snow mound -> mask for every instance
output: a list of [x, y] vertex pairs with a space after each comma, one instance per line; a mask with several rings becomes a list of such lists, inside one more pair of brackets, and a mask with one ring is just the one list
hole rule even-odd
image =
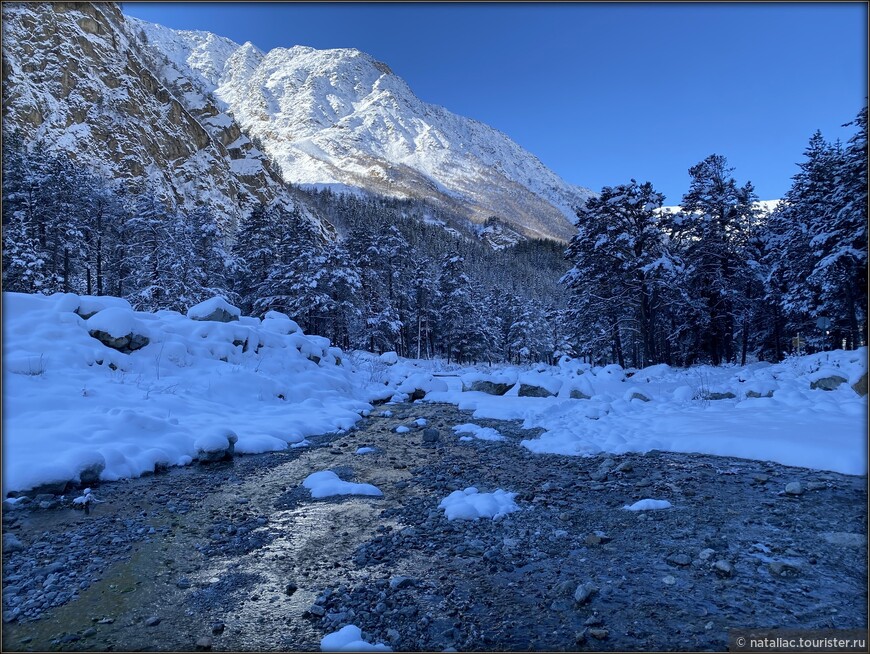
[[[83, 472], [105, 482], [155, 471], [155, 467], [190, 464], [202, 452], [228, 448], [227, 434], [237, 435], [235, 454], [280, 450], [311, 436], [350, 428], [371, 405], [366, 402], [368, 382], [344, 366], [337, 365], [336, 352], [327, 339], [296, 333], [277, 333], [255, 318], [226, 323], [194, 321], [175, 311], [137, 312], [119, 298], [81, 298], [72, 294], [40, 295], [4, 293], [4, 458], [3, 492], [24, 491], [46, 484], [80, 483]], [[152, 345], [124, 354], [89, 335], [93, 329], [122, 337], [132, 332], [147, 334]], [[77, 312], [96, 310], [86, 321]]]
[[475, 438], [482, 440], [493, 441], [502, 441], [506, 438], [499, 432], [492, 428], [484, 427], [471, 423], [466, 423], [452, 427], [457, 434], [470, 434]]
[[498, 489], [491, 493], [479, 493], [477, 488], [471, 487], [462, 490], [454, 491], [440, 502], [439, 508], [444, 509], [446, 517], [450, 521], [457, 519], [462, 520], [476, 520], [483, 518], [499, 519], [510, 513], [521, 510], [514, 501], [517, 494]]
[[373, 644], [363, 640], [360, 628], [354, 625], [347, 625], [338, 631], [327, 635], [322, 638], [320, 642], [321, 651], [325, 652], [348, 651], [354, 652], [375, 651], [392, 652], [392, 648], [382, 643]]
[[383, 494], [378, 488], [370, 484], [349, 482], [341, 480], [335, 473], [329, 470], [311, 473], [303, 482], [303, 486], [309, 489], [313, 498], [322, 498], [339, 495], [351, 495], [382, 496]]

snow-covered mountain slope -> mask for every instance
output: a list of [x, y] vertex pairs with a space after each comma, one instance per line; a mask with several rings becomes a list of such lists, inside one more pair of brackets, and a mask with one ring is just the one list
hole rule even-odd
[[249, 42], [241, 46], [206, 32], [177, 31], [128, 17], [148, 42], [152, 57], [165, 60], [160, 72], [166, 81], [190, 80], [182, 99], [193, 112], [211, 95], [251, 135], [261, 142], [266, 153], [278, 163], [286, 181], [301, 185], [360, 188], [390, 196], [426, 198], [462, 211], [480, 224], [493, 215], [527, 236], [567, 239], [573, 234], [574, 208], [592, 192], [568, 184], [502, 133], [486, 125], [421, 101], [388, 66], [355, 49], [320, 50], [299, 46], [262, 52]]
[[[204, 96], [196, 106], [189, 98], [198, 91], [194, 82], [180, 78], [166, 84], [165, 75], [156, 74], [153, 54], [141, 42], [116, 5], [108, 3], [3, 3], [3, 128], [5, 136], [18, 133], [26, 143], [41, 138], [49, 148], [67, 151], [77, 161], [121, 181], [142, 182], [173, 204], [189, 207], [208, 202], [229, 228], [257, 201], [301, 206], [270, 166], [269, 159], [244, 136], [238, 124]], [[232, 44], [212, 42], [203, 37], [210, 51], [230, 50]], [[198, 61], [200, 71], [210, 70], [207, 56]], [[309, 211], [310, 220], [318, 222]]]

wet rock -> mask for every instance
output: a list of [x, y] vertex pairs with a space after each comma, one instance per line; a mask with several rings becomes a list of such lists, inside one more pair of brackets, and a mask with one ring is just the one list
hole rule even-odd
[[596, 586], [588, 582], [577, 586], [574, 595], [574, 600], [577, 605], [582, 605], [589, 601], [592, 596], [599, 590]]
[[804, 489], [800, 482], [791, 482], [785, 486], [785, 493], [791, 495], [795, 495], [795, 496], [803, 494]]
[[222, 622], [217, 622], [211, 625], [211, 630], [213, 635], [219, 635], [225, 632], [225, 624]]
[[294, 583], [290, 582], [285, 587], [285, 593], [287, 596], [291, 596], [298, 590], [298, 586]]
[[812, 389], [818, 389], [828, 391], [836, 390], [841, 385], [847, 382], [846, 379], [838, 375], [831, 375], [811, 382], [810, 387]]

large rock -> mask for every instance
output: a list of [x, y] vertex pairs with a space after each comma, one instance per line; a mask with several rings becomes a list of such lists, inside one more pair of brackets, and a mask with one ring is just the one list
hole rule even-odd
[[555, 395], [544, 387], [534, 385], [521, 383], [518, 394], [521, 397], [552, 397]]
[[852, 385], [853, 390], [858, 394], [862, 396], [868, 396], [868, 375], [866, 371], [859, 379], [856, 383]]
[[481, 392], [492, 395], [501, 396], [507, 393], [513, 386], [513, 384], [507, 383], [501, 383], [483, 380], [479, 380], [472, 383], [466, 390]]
[[235, 444], [239, 438], [233, 433], [228, 430], [199, 438], [195, 443], [195, 447], [197, 451], [197, 459], [202, 464], [213, 463], [233, 459]]
[[[819, 389], [827, 391], [831, 391], [836, 389], [842, 384], [848, 381], [846, 379], [838, 375], [833, 375], [821, 378], [815, 381], [811, 382], [810, 387], [812, 389]], [[865, 389], [866, 387], [866, 374], [865, 376]]]

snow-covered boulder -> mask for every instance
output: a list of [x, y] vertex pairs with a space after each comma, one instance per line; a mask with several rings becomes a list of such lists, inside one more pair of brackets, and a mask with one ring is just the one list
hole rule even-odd
[[340, 479], [337, 474], [330, 470], [326, 470], [310, 474], [303, 482], [303, 486], [309, 490], [312, 497], [317, 499], [339, 495], [361, 495], [381, 497], [383, 492], [372, 484], [348, 482]]
[[810, 376], [810, 388], [814, 390], [819, 389], [827, 391], [835, 390], [848, 381], [838, 370], [826, 369], [822, 369]]
[[535, 372], [531, 372], [520, 375], [518, 380], [519, 384], [519, 390], [518, 395], [521, 397], [551, 397], [557, 395], [562, 386], [563, 382], [559, 379], [550, 374]]
[[379, 361], [387, 365], [394, 365], [398, 363], [399, 359], [397, 353], [393, 351], [389, 352], [385, 352], [379, 356]]
[[408, 377], [398, 386], [397, 391], [400, 394], [407, 394], [409, 401], [413, 401], [424, 398], [429, 392], [446, 392], [448, 387], [446, 382], [428, 373], [414, 373]]
[[226, 429], [222, 429], [209, 434], [201, 436], [193, 443], [197, 454], [197, 458], [200, 463], [212, 463], [232, 459], [235, 452], [235, 445], [238, 441], [237, 435], [230, 430]]
[[239, 320], [241, 313], [240, 309], [230, 304], [222, 297], [216, 296], [193, 306], [189, 308], [186, 315], [192, 320], [203, 321], [230, 322]]
[[141, 323], [136, 319], [132, 310], [121, 306], [114, 306], [100, 310], [87, 319], [86, 326], [90, 335], [108, 347], [126, 353], [133, 352], [146, 346], [149, 342], [149, 338], [144, 334], [145, 330]]

